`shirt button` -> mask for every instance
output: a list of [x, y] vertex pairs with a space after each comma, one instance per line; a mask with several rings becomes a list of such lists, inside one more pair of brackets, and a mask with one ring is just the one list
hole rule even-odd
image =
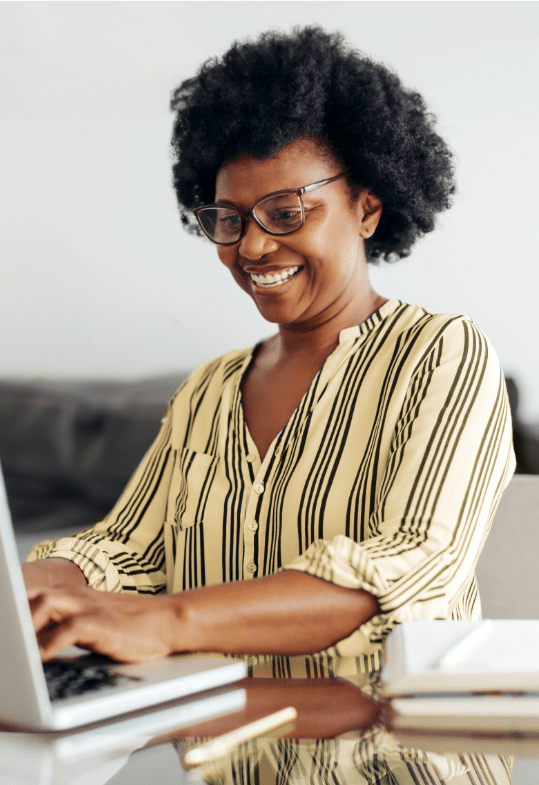
[[247, 525], [248, 529], [252, 531], [256, 531], [258, 527], [258, 523], [254, 520], [252, 521], [250, 521]]
[[255, 461], [255, 457], [257, 457], [253, 454], [249, 453], [246, 457], [246, 460], [251, 463]]
[[258, 664], [258, 657], [252, 655], [248, 657], [248, 664], [252, 666]]
[[264, 492], [264, 485], [262, 484], [255, 484], [253, 487], [253, 489], [255, 493], [260, 495], [261, 494]]
[[257, 565], [256, 564], [251, 562], [246, 565], [246, 569], [251, 573], [257, 572], [256, 571], [257, 569]]

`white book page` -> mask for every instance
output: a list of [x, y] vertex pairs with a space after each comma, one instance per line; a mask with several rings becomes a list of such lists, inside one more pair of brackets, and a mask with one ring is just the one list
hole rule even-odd
[[[490, 620], [482, 622], [452, 622], [448, 621], [416, 622], [404, 626], [404, 647], [407, 672], [417, 674], [426, 672], [451, 673], [511, 673], [539, 671], [539, 620]], [[482, 627], [485, 631], [478, 635], [475, 631]]]

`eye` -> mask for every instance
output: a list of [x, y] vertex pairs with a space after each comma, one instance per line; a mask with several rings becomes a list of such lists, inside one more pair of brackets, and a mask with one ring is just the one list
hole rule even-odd
[[286, 233], [294, 230], [300, 227], [302, 223], [302, 215], [301, 204], [296, 195], [285, 194], [271, 197], [259, 203], [256, 208], [257, 216], [266, 228], [277, 233]]
[[294, 225], [301, 220], [301, 210], [294, 208], [281, 208], [272, 210], [268, 217], [272, 221], [284, 225]]
[[241, 229], [241, 219], [240, 215], [234, 212], [226, 213], [220, 211], [218, 221], [220, 230], [224, 232], [233, 233], [237, 233], [237, 231]]

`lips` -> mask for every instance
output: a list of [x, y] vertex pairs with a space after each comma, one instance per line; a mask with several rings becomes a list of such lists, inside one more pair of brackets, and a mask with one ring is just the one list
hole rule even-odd
[[258, 286], [266, 288], [272, 287], [276, 287], [284, 283], [299, 272], [303, 268], [299, 266], [295, 266], [280, 271], [264, 275], [260, 274], [250, 273], [251, 280]]

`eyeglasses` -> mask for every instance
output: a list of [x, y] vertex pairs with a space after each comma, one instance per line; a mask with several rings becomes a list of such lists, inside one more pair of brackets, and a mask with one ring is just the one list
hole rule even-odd
[[214, 243], [224, 245], [232, 245], [240, 241], [246, 231], [247, 219], [251, 216], [262, 229], [271, 235], [286, 235], [298, 231], [305, 223], [305, 211], [302, 195], [344, 177], [349, 172], [343, 172], [335, 176], [298, 189], [287, 189], [264, 195], [250, 210], [243, 212], [233, 206], [215, 203], [195, 208], [193, 211], [205, 235]]

